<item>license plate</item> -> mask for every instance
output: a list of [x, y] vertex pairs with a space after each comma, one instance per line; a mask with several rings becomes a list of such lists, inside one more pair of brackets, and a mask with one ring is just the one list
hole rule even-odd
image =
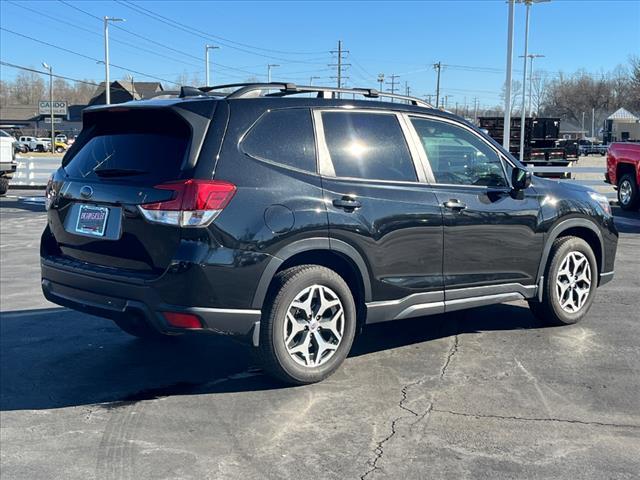
[[81, 205], [79, 211], [76, 227], [76, 232], [89, 235], [98, 236], [104, 236], [109, 209], [105, 207], [94, 206], [90, 205]]

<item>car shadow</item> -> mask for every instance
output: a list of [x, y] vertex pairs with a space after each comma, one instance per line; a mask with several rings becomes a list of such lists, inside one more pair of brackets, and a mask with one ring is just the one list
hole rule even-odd
[[[111, 321], [60, 308], [0, 313], [0, 410], [49, 409], [100, 403], [103, 408], [116, 408], [143, 400], [176, 395], [190, 395], [265, 390], [286, 387], [261, 372], [250, 347], [221, 336], [193, 335], [153, 342], [139, 340], [122, 333]], [[504, 304], [447, 314], [368, 326], [356, 339], [350, 356], [359, 356], [420, 343], [461, 333], [536, 328], [542, 327], [524, 306]]]

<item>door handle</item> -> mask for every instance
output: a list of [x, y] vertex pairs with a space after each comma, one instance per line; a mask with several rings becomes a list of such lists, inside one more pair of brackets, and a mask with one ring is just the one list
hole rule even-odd
[[466, 204], [457, 199], [450, 199], [450, 200], [446, 202], [445, 201], [443, 205], [447, 208], [456, 211], [460, 211], [466, 208]]
[[363, 205], [355, 199], [355, 197], [349, 195], [345, 195], [338, 199], [334, 199], [332, 203], [335, 207], [343, 209], [346, 211], [352, 211], [361, 207]]

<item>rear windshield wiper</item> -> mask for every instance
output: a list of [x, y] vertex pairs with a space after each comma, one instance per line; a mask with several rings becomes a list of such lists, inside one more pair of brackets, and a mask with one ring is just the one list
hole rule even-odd
[[130, 176], [137, 175], [148, 174], [149, 172], [145, 170], [136, 169], [116, 168], [106, 168], [94, 170], [95, 174], [102, 177], [109, 177]]

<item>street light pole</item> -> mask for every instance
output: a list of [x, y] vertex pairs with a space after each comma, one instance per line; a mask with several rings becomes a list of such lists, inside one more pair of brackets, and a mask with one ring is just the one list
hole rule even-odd
[[105, 65], [105, 104], [109, 105], [111, 103], [110, 90], [110, 82], [109, 59], [109, 51], [108, 28], [109, 22], [118, 22], [125, 21], [124, 19], [105, 16], [103, 17], [104, 23], [104, 31]]
[[51, 128], [51, 153], [55, 152], [55, 136], [54, 121], [53, 98], [53, 78], [52, 67], [43, 61], [42, 65], [49, 73], [50, 78], [49, 85], [50, 112]]
[[216, 49], [220, 48], [218, 46], [210, 45], [206, 44], [208, 45], [205, 45], [205, 67], [206, 85], [204, 86], [211, 86], [210, 79], [210, 75], [209, 50]]
[[529, 22], [531, 1], [526, 1], [525, 39], [523, 61], [523, 72], [522, 91], [521, 114], [520, 137], [520, 148], [519, 159], [522, 163], [524, 156], [525, 127], [526, 119], [526, 104], [525, 104], [526, 88], [528, 47]]
[[268, 69], [268, 83], [271, 83], [271, 72], [272, 68], [278, 67], [281, 65], [275, 64], [269, 64], [267, 65]]
[[508, 26], [507, 61], [507, 66], [505, 86], [505, 104], [504, 119], [503, 142], [503, 147], [509, 151], [510, 141], [511, 113], [511, 94], [512, 72], [513, 42], [514, 16], [514, 0], [509, 0]]

